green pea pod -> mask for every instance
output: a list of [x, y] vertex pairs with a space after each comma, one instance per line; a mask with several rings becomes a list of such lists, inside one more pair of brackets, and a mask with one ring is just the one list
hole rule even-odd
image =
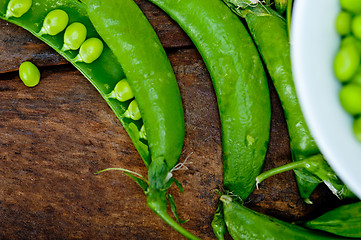
[[219, 199], [223, 202], [224, 217], [228, 231], [234, 240], [300, 240], [320, 240], [343, 239], [347, 239], [349, 238], [344, 238], [325, 233], [314, 231], [270, 217], [251, 210], [243, 206], [238, 202], [234, 201], [231, 197], [224, 195]]
[[[123, 116], [129, 104], [127, 101], [123, 103], [117, 100], [108, 97], [119, 81], [125, 77], [121, 66], [112, 52], [106, 44], [99, 59], [89, 64], [73, 61], [77, 54], [77, 51], [67, 51], [65, 52], [61, 50], [64, 43], [64, 38], [63, 33], [57, 34], [56, 36], [44, 35], [41, 36], [38, 34], [42, 26], [45, 16], [51, 11], [55, 9], [62, 9], [69, 15], [69, 24], [76, 22], [82, 23], [87, 29], [87, 38], [93, 37], [100, 38], [93, 25], [90, 21], [84, 8], [79, 1], [69, 0], [33, 0], [31, 8], [28, 9], [27, 12], [19, 17], [6, 18], [8, 1], [0, 1], [0, 18], [4, 19], [9, 22], [13, 23], [29, 31], [35, 36], [46, 43], [76, 67], [94, 86], [99, 92], [116, 115], [126, 130], [146, 165], [150, 164], [148, 148], [139, 138], [139, 130], [142, 125], [142, 121], [134, 121]], [[11, 0], [13, 5], [16, 0]]]
[[[181, 98], [177, 83], [172, 67], [162, 46], [154, 30], [142, 12], [133, 0], [83, 0], [89, 17], [102, 38], [112, 50], [123, 69], [127, 80], [135, 97], [146, 131], [151, 160], [148, 170], [149, 187], [145, 190], [148, 207], [152, 210], [167, 223], [180, 233], [190, 239], [199, 239], [184, 229], [172, 218], [167, 214], [167, 191], [173, 181], [171, 172], [177, 163], [182, 150], [184, 137], [184, 119]], [[175, 211], [173, 198], [171, 198], [172, 211]]]
[[223, 207], [221, 202], [220, 202], [217, 209], [211, 224], [213, 229], [213, 231], [218, 240], [223, 240], [226, 238], [224, 238], [226, 231], [226, 225], [224, 220]]
[[344, 205], [330, 211], [315, 219], [306, 222], [302, 225], [308, 228], [320, 230], [335, 234], [341, 236], [361, 239], [361, 202], [357, 202], [352, 204]]
[[[277, 13], [268, 7], [259, 4], [255, 5], [248, 5], [252, 1], [236, 0], [224, 0], [227, 5], [237, 14], [245, 19], [259, 51], [264, 61], [280, 99], [285, 115], [289, 132], [292, 155], [293, 161], [299, 161], [314, 155], [321, 154], [315, 142], [308, 129], [299, 104], [293, 80], [292, 73], [290, 55], [290, 44], [288, 34], [286, 21]], [[295, 171], [299, 189], [301, 196], [306, 202], [310, 202], [308, 199], [313, 191], [321, 181], [314, 175], [302, 169], [296, 169]]]
[[181, 26], [191, 39], [202, 56], [211, 76], [217, 98], [222, 130], [224, 187], [245, 200], [255, 187], [255, 178], [261, 170], [267, 149], [269, 139], [270, 121], [270, 100], [267, 80], [261, 60], [252, 40], [241, 21], [220, 0], [148, 0], [163, 10]]

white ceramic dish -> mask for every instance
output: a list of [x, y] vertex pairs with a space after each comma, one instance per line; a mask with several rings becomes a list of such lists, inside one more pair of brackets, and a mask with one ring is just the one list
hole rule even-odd
[[361, 199], [361, 144], [355, 138], [352, 131], [352, 118], [341, 107], [338, 96], [341, 85], [336, 79], [333, 73], [333, 59], [339, 47], [340, 40], [335, 30], [334, 25], [335, 19], [340, 9], [339, 0], [296, 0], [294, 6], [291, 36], [291, 52], [293, 73], [297, 92], [304, 115], [311, 132], [321, 151], [333, 169], [349, 188]]

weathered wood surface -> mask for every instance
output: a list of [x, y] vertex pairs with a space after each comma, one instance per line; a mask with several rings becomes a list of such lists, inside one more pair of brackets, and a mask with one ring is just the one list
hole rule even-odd
[[[89, 82], [60, 56], [25, 31], [11, 24], [0, 21], [0, 106], [0, 239], [184, 239], [161, 221], [146, 207], [144, 194], [134, 182], [120, 172], [109, 172], [93, 176], [96, 171], [110, 167], [122, 167], [146, 175], [146, 169], [125, 131], [106, 103]], [[184, 105], [186, 126], [186, 137], [181, 162], [188, 158], [186, 168], [175, 172], [175, 177], [183, 183], [185, 194], [180, 194], [175, 188], [171, 188], [181, 217], [191, 219], [183, 226], [203, 239], [214, 239], [210, 223], [218, 202], [217, 195], [213, 190], [222, 188], [221, 133], [216, 101], [209, 75], [201, 58], [184, 32], [159, 10], [150, 4], [140, 0], [138, 3], [152, 23], [167, 51], [177, 77]], [[249, 198], [246, 205], [258, 211], [289, 221], [306, 219], [325, 211], [339, 202], [321, 186], [313, 196], [314, 206], [305, 205], [299, 197], [293, 173], [288, 172], [271, 178], [260, 185]], [[283, 113], [277, 96], [271, 84], [272, 112], [271, 140], [264, 169], [269, 169], [291, 161], [288, 135]], [[19, 79], [16, 71], [20, 63], [28, 59], [41, 66], [42, 80], [36, 88], [26, 88]]]

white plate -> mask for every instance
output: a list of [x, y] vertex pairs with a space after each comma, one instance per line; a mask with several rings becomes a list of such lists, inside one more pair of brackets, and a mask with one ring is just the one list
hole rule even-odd
[[336, 16], [340, 10], [339, 0], [296, 0], [294, 6], [291, 36], [291, 52], [293, 73], [297, 92], [304, 115], [311, 132], [321, 151], [333, 169], [349, 188], [361, 199], [361, 143], [356, 140], [352, 131], [352, 117], [347, 114], [341, 107], [338, 96], [341, 85], [334, 76], [333, 71], [333, 59], [339, 47], [340, 39], [335, 30], [334, 24]]

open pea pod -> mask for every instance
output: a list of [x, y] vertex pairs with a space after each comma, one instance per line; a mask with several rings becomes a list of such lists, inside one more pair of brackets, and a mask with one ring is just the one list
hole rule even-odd
[[148, 167], [150, 162], [148, 146], [146, 141], [140, 137], [139, 132], [143, 124], [141, 119], [135, 120], [123, 116], [129, 105], [130, 101], [120, 101], [115, 98], [113, 92], [118, 82], [126, 77], [125, 76], [121, 66], [108, 46], [104, 42], [100, 57], [90, 63], [79, 62], [78, 54], [79, 50], [73, 50], [63, 51], [64, 39], [64, 30], [55, 35], [43, 34], [39, 34], [43, 26], [44, 20], [51, 10], [59, 9], [65, 11], [68, 16], [68, 26], [75, 22], [83, 24], [86, 28], [86, 35], [87, 39], [101, 39], [88, 17], [87, 13], [79, 1], [71, 0], [33, 0], [30, 8], [25, 7], [26, 11], [18, 13], [20, 9], [13, 9], [14, 14], [9, 13], [8, 8], [11, 5], [16, 6], [16, 3], [26, 5], [22, 0], [12, 1], [0, 1], [0, 18], [4, 19], [9, 22], [13, 23], [29, 31], [35, 36], [46, 43], [76, 67], [92, 84], [98, 91], [116, 115], [126, 130], [143, 160]]

